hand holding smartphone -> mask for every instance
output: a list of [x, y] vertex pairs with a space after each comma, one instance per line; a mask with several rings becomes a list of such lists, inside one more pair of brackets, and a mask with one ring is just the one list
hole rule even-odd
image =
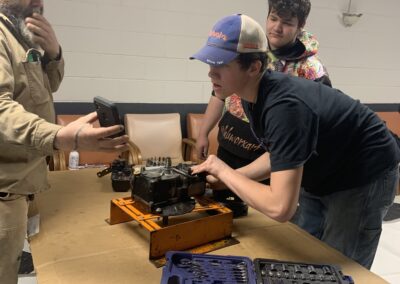
[[[112, 102], [102, 97], [98, 96], [94, 97], [94, 103], [98, 118], [101, 127], [107, 127], [115, 125], [121, 125], [123, 124], [116, 106], [115, 103]], [[126, 133], [122, 130], [121, 132], [113, 135], [109, 136], [109, 138], [112, 138], [120, 136]]]

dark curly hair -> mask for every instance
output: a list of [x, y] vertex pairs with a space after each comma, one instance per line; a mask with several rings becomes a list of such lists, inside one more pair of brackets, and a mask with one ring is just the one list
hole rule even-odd
[[300, 27], [304, 26], [311, 9], [311, 4], [310, 0], [268, 0], [269, 7], [268, 14], [269, 15], [273, 9], [277, 13], [279, 17], [297, 17], [299, 22]]
[[242, 70], [248, 70], [252, 63], [256, 61], [260, 61], [261, 63], [260, 73], [261, 73], [266, 69], [267, 63], [267, 56], [266, 52], [255, 52], [251, 53], [240, 53], [238, 57], [236, 59]]

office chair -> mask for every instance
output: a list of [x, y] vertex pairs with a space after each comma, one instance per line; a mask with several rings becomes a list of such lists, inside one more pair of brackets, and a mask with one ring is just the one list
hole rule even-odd
[[[201, 162], [201, 159], [197, 156], [197, 152], [195, 147], [197, 138], [198, 138], [200, 127], [203, 120], [204, 114], [194, 113], [188, 113], [186, 119], [187, 117], [187, 132], [188, 140], [187, 144], [191, 145], [187, 149], [187, 154], [188, 159], [192, 161]], [[209, 145], [208, 154], [212, 154], [217, 155], [218, 143], [217, 137], [218, 135], [218, 125], [216, 125], [211, 131], [208, 136], [209, 141]]]
[[173, 165], [175, 165], [184, 162], [184, 156], [186, 145], [186, 139], [182, 139], [182, 135], [180, 117], [180, 113], [167, 113], [163, 114], [125, 114], [124, 118], [125, 124], [125, 129], [126, 133], [129, 137], [129, 143], [130, 149], [128, 155], [129, 162], [136, 165], [145, 164], [147, 160], [162, 157], [170, 157]]

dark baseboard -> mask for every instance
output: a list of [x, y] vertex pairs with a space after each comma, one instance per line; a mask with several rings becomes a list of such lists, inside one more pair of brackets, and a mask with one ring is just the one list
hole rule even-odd
[[[180, 113], [183, 138], [186, 137], [186, 113], [204, 113], [207, 104], [168, 104], [146, 103], [116, 103], [121, 116], [122, 116], [126, 113]], [[56, 114], [85, 114], [94, 111], [93, 103], [83, 102], [79, 103], [73, 102], [55, 102]], [[384, 111], [391, 112], [396, 111], [400, 112], [400, 103], [394, 103], [390, 104], [365, 104], [375, 111], [386, 112]]]
[[373, 110], [377, 112], [400, 112], [400, 103], [390, 103], [388, 104], [364, 104], [366, 105]]

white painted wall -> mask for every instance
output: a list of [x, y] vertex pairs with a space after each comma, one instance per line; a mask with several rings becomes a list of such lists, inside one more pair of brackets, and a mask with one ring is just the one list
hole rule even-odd
[[[267, 8], [267, 0], [67, 0], [45, 0], [45, 14], [54, 27], [64, 51], [66, 62], [66, 72], [63, 84], [55, 96], [55, 101], [89, 102], [96, 95], [104, 96], [118, 102], [153, 103], [207, 103], [211, 89], [207, 75], [208, 66], [197, 61], [188, 60], [188, 57], [198, 50], [205, 42], [208, 31], [219, 18], [234, 13], [244, 13], [254, 18], [264, 25]], [[320, 42], [320, 56], [327, 67], [334, 86], [365, 103], [400, 103], [400, 57], [397, 49], [400, 45], [400, 16], [400, 0], [353, 0], [352, 8], [364, 14], [357, 24], [347, 29], [341, 24], [339, 16], [347, 7], [347, 0], [312, 0], [312, 9], [306, 28], [317, 35]]]

